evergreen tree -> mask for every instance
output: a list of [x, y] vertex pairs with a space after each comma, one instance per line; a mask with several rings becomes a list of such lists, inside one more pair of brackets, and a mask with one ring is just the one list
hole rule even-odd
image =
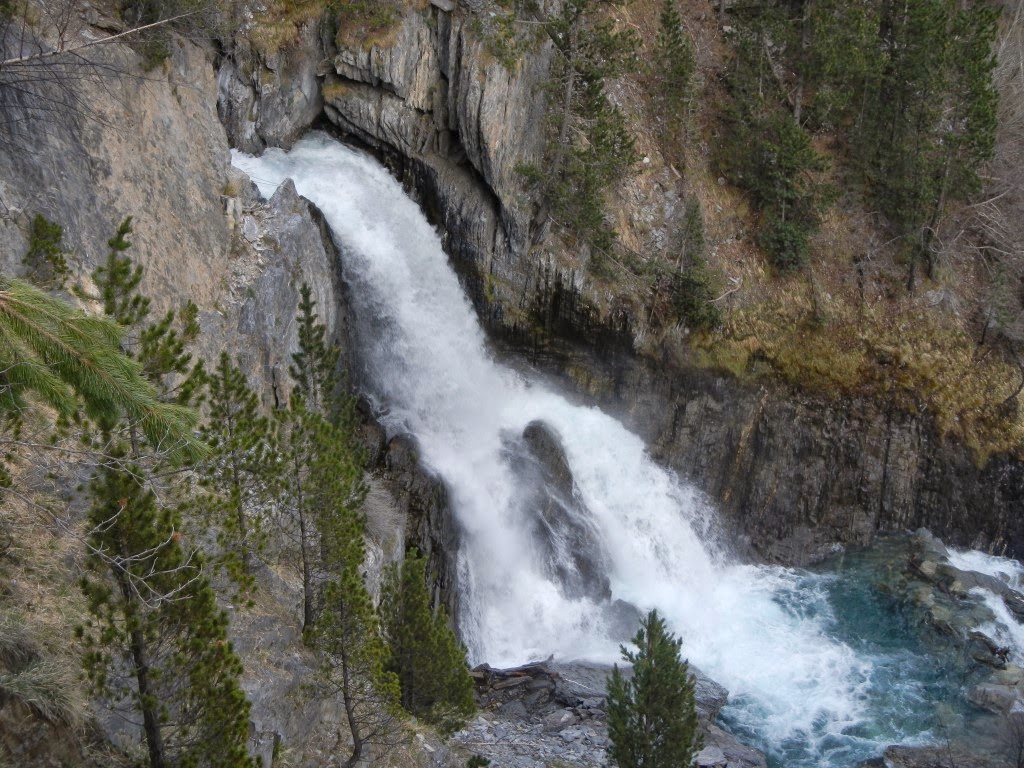
[[301, 295], [297, 320], [299, 349], [292, 357], [293, 363], [289, 368], [289, 373], [308, 410], [334, 420], [342, 404], [339, 391], [338, 363], [340, 355], [337, 345], [326, 343], [326, 327], [320, 322], [315, 310], [316, 302], [311, 299], [311, 288], [304, 282], [300, 290]]
[[198, 468], [200, 484], [209, 491], [200, 498], [199, 507], [218, 531], [218, 565], [224, 568], [243, 593], [255, 589], [252, 567], [254, 557], [264, 550], [266, 542], [263, 520], [272, 501], [279, 468], [279, 460], [269, 419], [261, 415], [259, 401], [240, 369], [231, 363], [230, 357], [224, 351], [214, 371], [207, 377], [208, 418], [201, 434], [211, 448], [211, 455]]
[[800, 28], [800, 41], [793, 59], [797, 77], [794, 99], [794, 116], [796, 124], [802, 124], [804, 103], [808, 107], [811, 121], [820, 127], [856, 130], [863, 117], [866, 96], [882, 69], [882, 53], [878, 44], [881, 3], [876, 0], [803, 0], [797, 22]]
[[995, 139], [997, 96], [991, 78], [995, 63], [992, 48], [996, 32], [997, 10], [981, 2], [961, 6], [953, 0], [909, 0], [904, 4], [883, 4], [879, 32], [879, 44], [884, 56], [879, 76], [867, 95], [863, 128], [858, 134], [857, 155], [869, 184], [872, 199], [887, 216], [898, 236], [902, 237], [909, 266], [907, 287], [913, 289], [917, 265], [924, 259], [932, 267], [931, 242], [950, 198], [964, 198], [978, 188], [978, 170], [992, 155]]
[[283, 532], [295, 542], [303, 583], [303, 626], [307, 631], [314, 625], [318, 610], [318, 586], [330, 573], [325, 559], [322, 532], [337, 526], [340, 516], [355, 514], [367, 491], [362, 478], [363, 455], [354, 442], [350, 428], [351, 400], [343, 395], [338, 370], [340, 350], [326, 341], [326, 328], [319, 322], [308, 285], [302, 284], [298, 318], [298, 348], [289, 371], [295, 385], [287, 407], [278, 412], [276, 421], [281, 463], [277, 498]]
[[362, 470], [362, 457], [347, 430], [332, 424], [324, 417], [307, 410], [301, 397], [294, 392], [288, 409], [278, 413], [280, 459], [281, 463], [277, 502], [283, 525], [282, 531], [295, 542], [303, 584], [303, 626], [308, 631], [318, 618], [318, 585], [335, 573], [323, 538], [340, 525], [347, 525], [348, 517], [357, 515], [366, 492]]
[[33, 282], [44, 287], [62, 288], [69, 269], [62, 250], [63, 226], [49, 220], [41, 214], [37, 214], [32, 220], [29, 236], [29, 246], [23, 261], [29, 270], [30, 277]]
[[604, 81], [620, 74], [638, 47], [638, 37], [630, 30], [618, 30], [601, 12], [609, 4], [598, 0], [567, 0], [556, 15], [546, 20], [544, 27], [553, 42], [557, 57], [550, 99], [552, 114], [547, 170], [541, 175], [541, 190], [552, 213], [591, 247], [594, 264], [598, 264], [614, 242], [614, 233], [603, 218], [603, 198], [608, 187], [622, 178], [636, 159], [633, 139], [628, 133], [623, 113], [608, 99]]
[[115, 708], [141, 720], [151, 768], [186, 766], [217, 768], [256, 768], [247, 751], [249, 705], [237, 682], [243, 668], [227, 639], [227, 617], [217, 608], [214, 594], [203, 574], [200, 553], [183, 549], [176, 515], [158, 505], [154, 493], [139, 480], [143, 469], [130, 465], [123, 468], [105, 467], [91, 485], [93, 503], [89, 513], [90, 572], [81, 582], [92, 618], [78, 631], [87, 648], [84, 663], [95, 692]]
[[432, 611], [426, 580], [426, 561], [414, 550], [407, 554], [401, 568], [392, 567], [385, 580], [381, 603], [382, 626], [390, 648], [389, 669], [396, 673], [400, 682], [402, 706], [411, 713], [438, 725], [445, 731], [455, 731], [475, 709], [472, 679], [469, 674], [465, 651], [450, 628], [445, 610]]
[[89, 316], [25, 283], [14, 279], [0, 278], [0, 413], [14, 417], [29, 408], [26, 397], [32, 395], [64, 416], [72, 416], [81, 402], [90, 418], [113, 421], [123, 415], [136, 426], [151, 444], [164, 446], [176, 460], [194, 458], [202, 453], [202, 446], [190, 433], [196, 417], [191, 410], [159, 401], [152, 384], [143, 378], [141, 366], [127, 357], [120, 348], [126, 332], [110, 319]]
[[664, 149], [669, 156], [677, 159], [682, 157], [681, 150], [687, 139], [688, 124], [694, 96], [691, 82], [696, 70], [696, 60], [677, 8], [676, 0], [663, 0], [654, 52], [654, 96], [663, 128], [661, 132]]
[[609, 680], [607, 703], [610, 756], [620, 768], [688, 768], [700, 744], [693, 680], [689, 675], [688, 664], [680, 656], [681, 641], [673, 636], [655, 610], [641, 621], [641, 626], [632, 641], [638, 650], [633, 652], [621, 647], [622, 658], [632, 665], [632, 677], [627, 680], [616, 665]]
[[[378, 619], [372, 601], [361, 574], [365, 553], [363, 519], [353, 507], [343, 506], [329, 509], [330, 518], [320, 520], [320, 536], [325, 569], [331, 576], [324, 587], [324, 607], [319, 619], [307, 635], [321, 657], [320, 683], [330, 694], [341, 695], [346, 715], [346, 723], [352, 742], [352, 750], [345, 764], [346, 768], [354, 768], [372, 747], [385, 751], [395, 737], [395, 721], [400, 709], [400, 691], [397, 677], [386, 669], [388, 656], [387, 647], [381, 636]], [[322, 472], [328, 467], [318, 467]]]
[[119, 226], [113, 238], [108, 241], [109, 250], [106, 262], [94, 271], [93, 276], [106, 315], [128, 330], [121, 344], [125, 353], [139, 360], [147, 378], [157, 386], [163, 400], [186, 405], [191, 402], [203, 379], [202, 363], [193, 363], [193, 357], [185, 348], [196, 339], [200, 330], [197, 322], [198, 308], [188, 301], [179, 314], [170, 309], [158, 322], [149, 323], [151, 300], [138, 289], [145, 271], [124, 253], [133, 246], [127, 237], [133, 232], [129, 215]]
[[809, 240], [820, 224], [822, 213], [830, 202], [830, 189], [816, 179], [815, 173], [825, 169], [825, 160], [814, 148], [808, 134], [782, 106], [784, 99], [769, 54], [772, 36], [781, 24], [775, 14], [766, 12], [764, 16], [738, 34], [738, 43], [728, 76], [731, 99], [725, 114], [724, 140], [716, 147], [714, 161], [721, 174], [747, 190], [758, 211], [758, 241], [772, 265], [782, 273], [802, 268], [809, 256]]
[[[113, 705], [127, 708], [142, 722], [151, 768], [170, 766], [255, 766], [247, 755], [248, 705], [237, 683], [242, 667], [226, 639], [227, 618], [216, 606], [215, 596], [202, 572], [201, 555], [183, 548], [178, 519], [168, 506], [159, 504], [154, 492], [167, 460], [166, 447], [130, 422], [124, 425], [105, 417], [98, 422], [110, 454], [92, 482], [88, 537], [92, 575], [82, 581], [93, 619], [80, 631], [87, 645], [86, 668], [95, 689]], [[107, 315], [128, 327], [122, 350], [138, 359], [141, 370], [165, 400], [177, 400], [179, 410], [190, 400], [200, 375], [184, 345], [197, 331], [194, 311], [186, 310], [184, 323], [176, 323], [172, 312], [156, 324], [147, 324], [150, 301], [138, 291], [143, 271], [122, 254], [129, 248], [130, 219], [125, 221], [111, 240], [107, 262], [94, 274]]]

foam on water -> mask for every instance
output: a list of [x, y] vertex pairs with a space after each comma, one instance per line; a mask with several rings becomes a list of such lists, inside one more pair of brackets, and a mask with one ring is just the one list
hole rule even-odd
[[[1016, 664], [1024, 664], [1024, 624], [1009, 610], [1001, 597], [990, 590], [982, 587], [976, 587], [970, 592], [982, 601], [993, 615], [993, 620], [980, 624], [976, 628], [1004, 647], [1010, 649], [1011, 655], [1010, 660]], [[949, 563], [960, 570], [977, 572], [1002, 580], [1013, 589], [1020, 591], [1024, 590], [1024, 565], [1015, 560], [988, 554], [975, 550], [964, 551], [949, 549], [947, 559]]]
[[956, 568], [966, 571], [973, 571], [1002, 579], [1015, 589], [1020, 589], [1024, 584], [1024, 565], [1013, 559], [988, 554], [975, 550], [962, 550], [949, 549], [947, 558], [949, 563]]
[[790, 570], [736, 564], [717, 551], [708, 533], [714, 515], [697, 493], [651, 460], [642, 441], [600, 410], [572, 405], [561, 396], [493, 361], [470, 304], [449, 267], [438, 236], [395, 181], [375, 161], [317, 134], [300, 141], [290, 153], [270, 149], [259, 159], [236, 153], [233, 162], [254, 179], [266, 197], [287, 177], [323, 211], [344, 257], [367, 388], [385, 410], [388, 429], [414, 433], [425, 461], [445, 479], [464, 536], [459, 556], [462, 630], [473, 660], [502, 666], [549, 656], [616, 661], [621, 637], [606, 601], [568, 597], [544, 570], [543, 553], [532, 535], [505, 445], [531, 422], [541, 419], [558, 434], [608, 568], [612, 597], [646, 610], [657, 606], [683, 640], [685, 655], [728, 688], [738, 705], [730, 710], [734, 722], [753, 731], [791, 766], [830, 765], [826, 753], [841, 742], [843, 756], [877, 753], [877, 746], [909, 736], [893, 728], [874, 739], [843, 735], [869, 719], [867, 696], [875, 661], [829, 635], [833, 619], [824, 586], [828, 578]]

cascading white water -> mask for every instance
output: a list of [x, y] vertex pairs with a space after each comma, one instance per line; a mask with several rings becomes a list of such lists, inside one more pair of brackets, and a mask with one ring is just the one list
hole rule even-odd
[[385, 410], [389, 429], [414, 433], [425, 461], [445, 479], [463, 534], [460, 556], [461, 624], [473, 660], [504, 666], [546, 657], [615, 661], [622, 638], [607, 599], [569, 596], [550, 574], [544, 547], [538, 545], [508, 447], [532, 421], [542, 421], [559, 436], [577, 487], [578, 499], [606, 569], [612, 597], [645, 610], [657, 606], [683, 640], [686, 656], [746, 703], [733, 718], [761, 734], [769, 746], [803, 743], [801, 765], [828, 765], [818, 752], [867, 717], [865, 697], [874, 662], [829, 636], [832, 615], [822, 592], [827, 579], [784, 569], [734, 564], [717, 552], [705, 534], [711, 512], [696, 493], [650, 459], [641, 440], [600, 410], [573, 405], [553, 391], [494, 362], [472, 309], [449, 266], [438, 236], [394, 179], [378, 163], [319, 134], [300, 141], [290, 153], [270, 149], [259, 159], [236, 153], [233, 162], [251, 176], [266, 197], [287, 177], [322, 210], [343, 253], [369, 389]]
[[[986, 588], [976, 587], [970, 591], [982, 600], [993, 616], [993, 620], [981, 624], [975, 628], [1010, 650], [1011, 660], [1018, 665], [1024, 664], [1024, 626], [1019, 617], [1013, 614], [999, 595]], [[963, 551], [951, 549], [948, 552], [948, 563], [961, 570], [984, 574], [1002, 580], [1013, 589], [1020, 591], [1024, 590], [1024, 565], [1013, 559], [990, 555], [974, 550]]]

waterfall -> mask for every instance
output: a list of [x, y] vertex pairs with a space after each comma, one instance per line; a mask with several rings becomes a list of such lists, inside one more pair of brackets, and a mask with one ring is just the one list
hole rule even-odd
[[[746, 565], [729, 560], [709, 534], [715, 513], [696, 491], [650, 459], [642, 440], [597, 408], [576, 406], [541, 383], [495, 362], [470, 304], [449, 266], [438, 235], [398, 184], [375, 160], [315, 133], [289, 151], [267, 150], [260, 159], [236, 153], [233, 162], [252, 177], [266, 197], [287, 177], [322, 210], [343, 255], [365, 381], [391, 432], [411, 432], [418, 438], [423, 460], [445, 480], [462, 533], [459, 563], [462, 632], [473, 662], [510, 665], [547, 657], [618, 661], [618, 644], [634, 631], [636, 612], [658, 607], [682, 641], [689, 660], [729, 688], [736, 705], [729, 711], [732, 723], [757, 732], [768, 750], [788, 755], [787, 765], [850, 765], [855, 757], [877, 754], [878, 745], [917, 735], [891, 731], [864, 737], [870, 689], [877, 658], [829, 635], [834, 619], [827, 595], [830, 577], [782, 568]], [[551, 462], [537, 446], [544, 443], [571, 472], [571, 482], [553, 489]]]

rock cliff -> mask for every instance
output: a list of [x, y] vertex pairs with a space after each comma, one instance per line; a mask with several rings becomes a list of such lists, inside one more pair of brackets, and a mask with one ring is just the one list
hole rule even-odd
[[[100, 53], [111, 69], [91, 70], [76, 83], [91, 111], [66, 110], [39, 122], [26, 111], [5, 113], [6, 125], [24, 123], [33, 129], [6, 132], [0, 158], [0, 272], [21, 275], [30, 219], [39, 213], [64, 227], [63, 247], [72, 271], [68, 282], [83, 289], [82, 295], [66, 297], [90, 305], [91, 273], [106, 257], [106, 243], [126, 215], [135, 221], [130, 256], [145, 268], [143, 289], [159, 312], [195, 300], [202, 330], [194, 353], [212, 363], [223, 350], [236, 359], [268, 406], [286, 401], [289, 388], [288, 365], [297, 346], [295, 317], [300, 285], [308, 282], [328, 333], [348, 351], [342, 266], [319, 212], [285, 182], [268, 201], [262, 200], [247, 177], [231, 168], [228, 137], [217, 113], [218, 87], [212, 52], [176, 39], [162, 68], [145, 73], [131, 48], [109, 44]], [[301, 591], [296, 573], [276, 565], [260, 569], [257, 605], [234, 616], [231, 638], [246, 662], [242, 684], [252, 703], [253, 746], [265, 766], [283, 752], [293, 765], [322, 766], [333, 760], [344, 710], [337, 698], [308, 695], [317, 664], [301, 638]], [[88, 750], [107, 750], [108, 740], [137, 736], [122, 718], [107, 718], [98, 710], [99, 724], [77, 729], [42, 723], [17, 707], [4, 707], [0, 749], [25, 765], [116, 764], [117, 756], [88, 756]], [[367, 501], [369, 567], [378, 576], [383, 565], [402, 555], [408, 507], [382, 480], [370, 477], [371, 492]], [[4, 589], [4, 611], [21, 611], [43, 623], [30, 581], [19, 590]], [[396, 489], [431, 484], [413, 463], [394, 468], [388, 479]], [[423, 739], [394, 758], [399, 765], [414, 765], [442, 747]], [[415, 520], [409, 540], [416, 543], [418, 526], [441, 525], [444, 517], [432, 510], [429, 521]], [[71, 570], [54, 577], [69, 579], [58, 588], [77, 595]], [[73, 628], [75, 607], [65, 607], [61, 621]], [[258, 123], [261, 131], [286, 130], [266, 121]], [[424, 549], [439, 559], [440, 542]], [[52, 533], [38, 518], [29, 527]], [[87, 35], [88, 17], [75, 20]]]
[[[508, 68], [488, 50], [487, 9], [479, 3], [435, 3], [410, 9], [390, 36], [371, 44], [335, 47], [304, 30], [300, 40], [260, 70], [286, 69], [307, 74], [319, 66], [325, 118], [345, 137], [372, 148], [395, 168], [444, 232], [447, 249], [486, 324], [507, 349], [559, 377], [566, 385], [614, 412], [646, 438], [659, 458], [711, 495], [756, 556], [796, 565], [819, 558], [835, 545], [868, 543], [876, 531], [929, 527], [953, 543], [1024, 556], [1024, 527], [1017, 513], [1024, 501], [1024, 465], [1010, 457], [998, 455], [979, 468], [964, 445], [939, 438], [930, 417], [871, 400], [836, 401], [809, 396], [777, 384], [750, 385], [694, 366], [670, 344], [654, 354], [633, 354], [637, 310], [613, 304], [533, 222], [533, 208], [516, 167], [538, 160], [542, 153], [543, 87], [551, 61], [550, 43], [535, 39], [516, 67]], [[311, 109], [277, 114], [306, 81], [264, 80], [248, 87], [243, 102], [268, 125], [290, 125], [261, 134], [265, 141], [286, 144], [314, 116]], [[252, 145], [248, 124], [227, 121], [233, 142]], [[221, 68], [221, 84], [236, 78], [237, 66], [228, 61]]]

